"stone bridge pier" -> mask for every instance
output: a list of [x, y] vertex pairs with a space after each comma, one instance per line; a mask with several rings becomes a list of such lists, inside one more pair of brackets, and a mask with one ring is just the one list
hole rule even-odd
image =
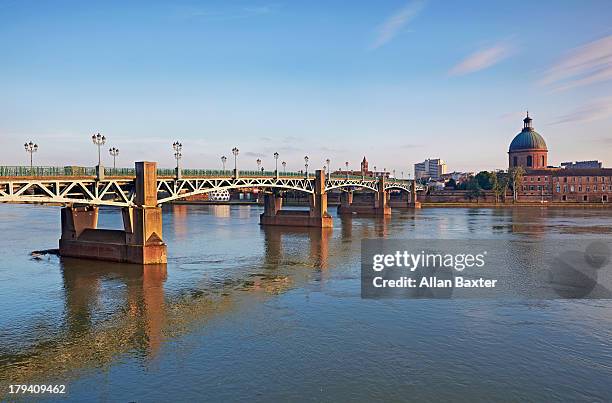
[[402, 191], [399, 199], [392, 200], [390, 204], [392, 208], [414, 208], [418, 209], [421, 208], [421, 204], [418, 200], [418, 196], [416, 190], [415, 192], [416, 186], [416, 180], [412, 180], [411, 187], [411, 191], [410, 193]]
[[134, 207], [123, 207], [122, 212], [124, 230], [98, 229], [98, 207], [93, 206], [81, 207], [66, 207], [61, 209], [61, 221], [62, 233], [59, 242], [60, 255], [81, 258], [141, 264], [158, 264], [167, 262], [167, 248], [162, 238], [162, 218], [161, 209], [157, 204], [157, 174], [155, 162], [136, 162], [135, 196]]
[[260, 216], [260, 225], [267, 225], [328, 228], [333, 227], [333, 220], [331, 216], [327, 211], [327, 195], [325, 191], [325, 177], [322, 170], [317, 170], [315, 173], [314, 194], [310, 195], [310, 207], [308, 211], [296, 210], [282, 210], [282, 197], [279, 192], [264, 195], [264, 211]]
[[385, 181], [385, 177], [380, 177], [378, 181], [378, 190], [375, 195], [373, 204], [353, 204], [353, 192], [350, 190], [342, 193], [341, 198], [341, 203], [338, 207], [338, 214], [351, 214], [383, 216], [391, 215], [391, 208], [389, 203], [390, 193], [384, 189]]

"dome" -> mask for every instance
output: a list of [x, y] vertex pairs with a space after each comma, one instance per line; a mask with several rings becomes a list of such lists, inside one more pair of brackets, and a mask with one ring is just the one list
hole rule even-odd
[[510, 145], [509, 152], [518, 151], [532, 149], [547, 150], [546, 142], [541, 135], [534, 130], [523, 129], [520, 133], [515, 136]]
[[532, 120], [527, 113], [527, 117], [523, 120], [524, 124], [524, 127], [522, 131], [514, 137], [510, 145], [509, 151], [511, 152], [515, 151], [530, 150], [534, 149], [541, 150], [547, 150], [546, 143], [542, 136], [533, 129], [532, 124]]

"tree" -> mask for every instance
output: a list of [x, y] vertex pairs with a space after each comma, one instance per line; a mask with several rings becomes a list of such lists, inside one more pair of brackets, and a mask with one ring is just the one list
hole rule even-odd
[[491, 190], [493, 186], [492, 183], [492, 179], [495, 174], [491, 172], [485, 171], [480, 171], [475, 177], [476, 181], [477, 181], [480, 188], [486, 190]]
[[520, 184], [525, 173], [525, 170], [520, 166], [509, 169], [508, 174], [513, 192], [513, 202], [516, 202], [518, 197], [518, 188]]
[[466, 183], [466, 187], [467, 193], [466, 191], [465, 197], [469, 200], [476, 199], [477, 204], [478, 203], [480, 197], [484, 196], [484, 193], [478, 182], [475, 178], [470, 178], [470, 180]]
[[502, 171], [496, 172], [491, 172], [491, 176], [492, 190], [495, 196], [495, 203], [499, 202], [500, 197], [503, 196], [505, 202], [505, 197], [508, 187], [508, 179], [506, 173]]
[[457, 184], [455, 180], [456, 179], [451, 178], [447, 183], [446, 181], [445, 188], [451, 188], [455, 189], [457, 188]]

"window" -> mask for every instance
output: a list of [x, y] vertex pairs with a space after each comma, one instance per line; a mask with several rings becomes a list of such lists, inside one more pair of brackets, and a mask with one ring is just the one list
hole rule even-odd
[[588, 200], [588, 196], [586, 195], [583, 196], [583, 201], [587, 202]]
[[562, 201], [566, 201], [567, 200], [567, 196], [565, 195], [562, 196]]
[[570, 192], [574, 192], [575, 190], [574, 185], [571, 185], [570, 188]]
[[544, 156], [541, 156], [541, 164], [539, 165], [544, 166], [545, 166], [545, 160]]
[[534, 186], [532, 184], [529, 189], [529, 190], [533, 191], [534, 190]]
[[603, 195], [602, 197], [602, 201], [605, 202], [609, 201], [608, 200], [608, 196], [607, 195]]
[[528, 157], [527, 155], [527, 165], [528, 167], [532, 167], [533, 165], [533, 158], [530, 154]]
[[539, 183], [541, 181], [541, 177], [538, 177], [537, 180]]
[[578, 187], [578, 191], [581, 192], [582, 192], [582, 187], [580, 184]]
[[513, 158], [513, 165], [515, 168], [518, 164], [518, 159], [515, 155]]
[[567, 183], [568, 182], [567, 177], [564, 177], [563, 180], [564, 183]]
[[557, 184], [556, 188], [556, 192], [559, 193], [560, 191], [560, 185]]

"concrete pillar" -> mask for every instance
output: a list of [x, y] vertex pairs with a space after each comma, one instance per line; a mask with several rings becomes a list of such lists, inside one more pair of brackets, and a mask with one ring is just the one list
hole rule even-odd
[[353, 191], [348, 191], [344, 192], [341, 192], [340, 199], [340, 205], [345, 208], [350, 206], [353, 202]]
[[330, 215], [327, 212], [327, 195], [325, 191], [325, 181], [324, 172], [321, 170], [316, 170], [315, 175], [314, 194], [311, 198], [310, 209], [310, 213], [311, 217], [325, 217]]
[[61, 231], [62, 229], [61, 238], [63, 240], [74, 240], [78, 238], [85, 229], [96, 229], [98, 221], [98, 207], [90, 206], [84, 207], [66, 207], [61, 209]]
[[300, 227], [306, 227], [329, 228], [333, 226], [332, 218], [327, 212], [327, 195], [325, 192], [325, 179], [322, 170], [317, 170], [315, 174], [314, 194], [310, 196], [310, 207], [308, 211], [291, 210], [289, 211], [282, 211], [282, 198], [277, 195], [266, 195], [264, 202], [264, 212], [260, 216], [260, 225], [267, 225], [291, 226]]
[[421, 208], [421, 204], [418, 200], [417, 186], [417, 182], [414, 178], [412, 182], [411, 193], [411, 200], [409, 204], [410, 209], [411, 208], [417, 208], [415, 209]]
[[389, 199], [389, 193], [384, 189], [385, 183], [385, 178], [383, 174], [379, 179], [378, 187], [378, 191], [375, 200], [375, 207], [377, 215], [391, 215], [391, 209], [388, 203]]
[[269, 217], [275, 216], [281, 210], [282, 206], [282, 198], [280, 195], [272, 194], [264, 194], [264, 211], [263, 215]]
[[123, 214], [127, 247], [127, 261], [131, 263], [150, 264], [167, 263], [167, 248], [162, 236], [162, 208], [157, 206], [157, 171], [155, 162], [136, 162], [135, 199], [135, 207], [130, 209], [124, 209]]
[[162, 223], [161, 208], [157, 206], [157, 185], [156, 162], [136, 162], [135, 194], [134, 207], [122, 208], [122, 216], [124, 224], [124, 230], [97, 229], [98, 207], [80, 207], [64, 208], [61, 213], [62, 227], [62, 236], [59, 242], [61, 255], [81, 258], [143, 264], [151, 264], [166, 263], [166, 246], [162, 239]]

